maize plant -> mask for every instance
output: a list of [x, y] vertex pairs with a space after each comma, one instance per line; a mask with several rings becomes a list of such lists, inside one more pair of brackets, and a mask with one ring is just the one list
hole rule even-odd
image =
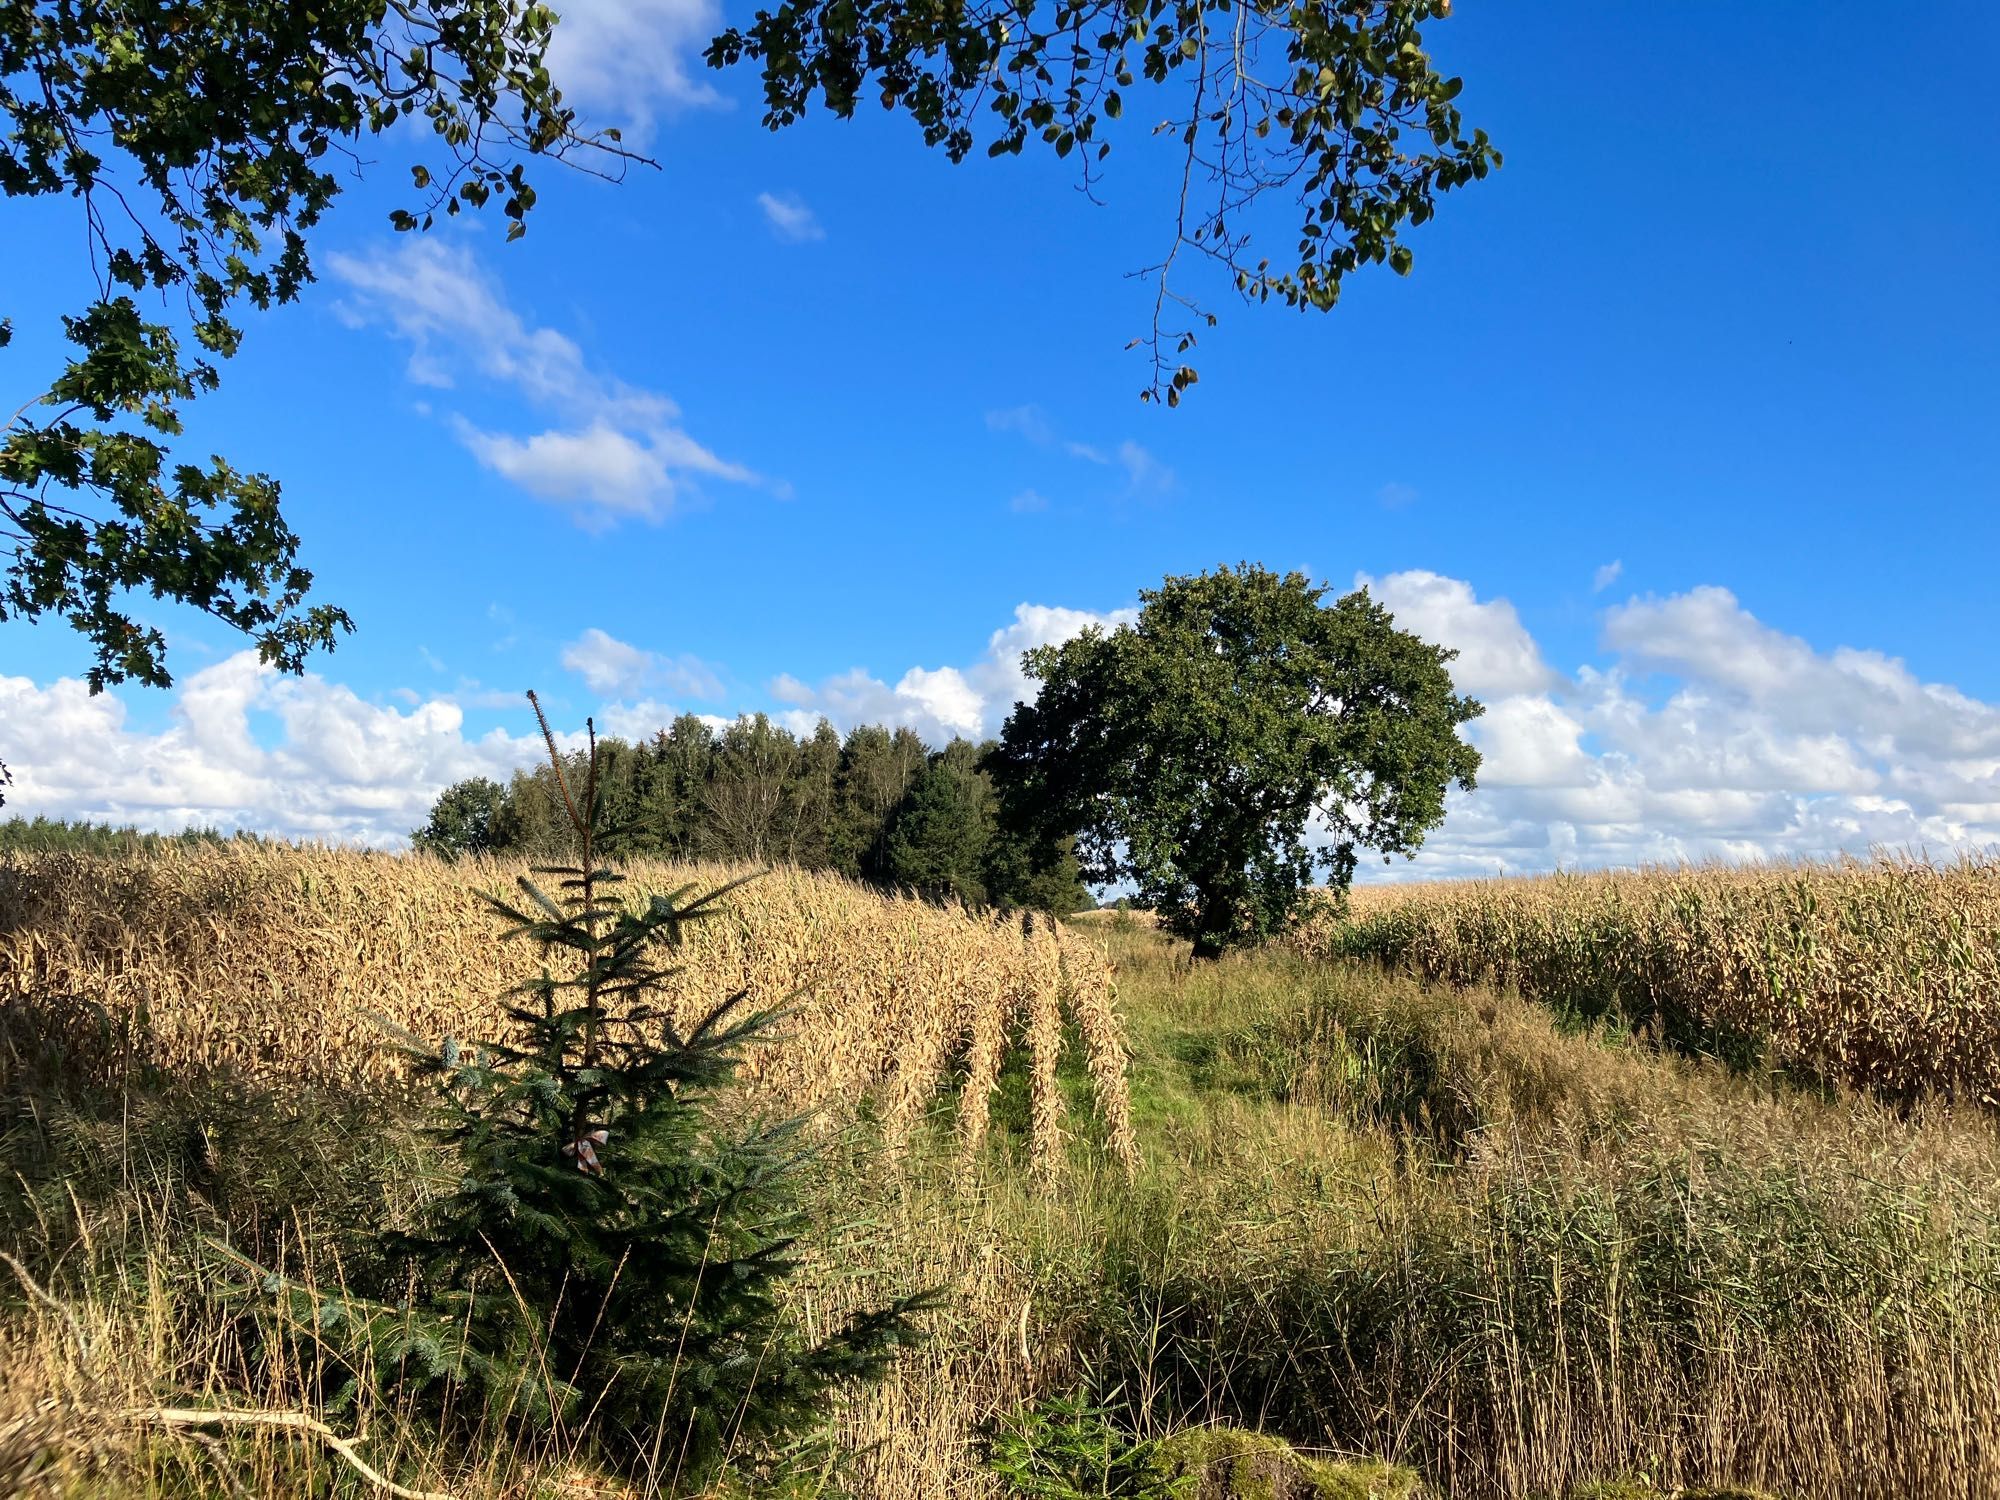
[[1990, 1106], [2000, 1105], [2000, 855], [1970, 856], [1949, 863], [1884, 855], [1868, 860], [1757, 866], [1704, 866], [1356, 889], [1345, 917], [1330, 913], [1300, 925], [1291, 940], [1310, 956], [1368, 956], [1427, 979], [1458, 986], [1488, 982], [1584, 1015], [1615, 1014], [1654, 1025], [1675, 1041], [1703, 1051], [1748, 1042], [1780, 1065], [1905, 1103], [1933, 1093]]
[[[0, 861], [0, 1011], [58, 1022], [65, 1068], [104, 1073], [142, 1064], [175, 1073], [352, 1082], [396, 1076], [406, 1066], [389, 1037], [398, 1029], [425, 1043], [490, 1034], [500, 1022], [499, 997], [518, 976], [519, 957], [496, 946], [482, 892], [511, 891], [518, 865], [295, 847], [234, 845], [120, 855], [27, 854]], [[1137, 1163], [1126, 1084], [1124, 1035], [1103, 946], [1046, 918], [994, 918], [880, 893], [834, 876], [779, 869], [731, 894], [726, 913], [690, 929], [660, 1002], [696, 1018], [718, 995], [746, 991], [749, 1007], [786, 1009], [778, 1041], [747, 1056], [740, 1074], [752, 1100], [789, 1110], [849, 1111], [873, 1098], [892, 1143], [902, 1142], [952, 1080], [964, 1077], [956, 1109], [965, 1150], [979, 1148], [1007, 1047], [1016, 1040], [1030, 1048], [1032, 1152], [1045, 1167], [1059, 1160], [1064, 1135], [1057, 1067], [1069, 1020], [1080, 1037], [1108, 1151], [1128, 1169]], [[719, 883], [744, 871], [639, 862], [625, 867], [627, 900]]]

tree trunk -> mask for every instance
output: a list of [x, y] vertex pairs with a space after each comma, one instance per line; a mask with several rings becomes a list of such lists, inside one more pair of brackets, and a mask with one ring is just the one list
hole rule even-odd
[[1227, 881], [1218, 881], [1213, 885], [1199, 882], [1195, 884], [1191, 926], [1195, 929], [1191, 935], [1194, 961], [1212, 961], [1220, 958], [1234, 936], [1240, 932], [1240, 914], [1228, 890]]

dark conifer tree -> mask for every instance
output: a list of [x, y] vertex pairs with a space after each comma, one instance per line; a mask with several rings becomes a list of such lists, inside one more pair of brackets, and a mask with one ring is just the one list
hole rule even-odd
[[540, 950], [540, 972], [510, 993], [511, 1033], [428, 1060], [443, 1109], [439, 1137], [457, 1160], [458, 1184], [434, 1204], [424, 1230], [389, 1242], [415, 1293], [403, 1318], [369, 1318], [378, 1362], [418, 1385], [477, 1389], [485, 1411], [576, 1440], [670, 1494], [698, 1490], [728, 1455], [763, 1451], [814, 1423], [838, 1383], [877, 1376], [911, 1333], [919, 1298], [902, 1298], [812, 1334], [782, 1308], [778, 1288], [798, 1264], [796, 1244], [805, 1222], [794, 1193], [815, 1152], [800, 1141], [798, 1120], [739, 1127], [717, 1105], [744, 1052], [768, 1027], [768, 1014], [744, 1014], [739, 993], [684, 1030], [649, 1002], [688, 926], [715, 913], [732, 885], [689, 899], [685, 890], [632, 909], [616, 893], [620, 877], [600, 864], [606, 758], [596, 743], [579, 758], [561, 755], [536, 704], [551, 759], [549, 777], [575, 842], [572, 862], [537, 872], [556, 879], [550, 892], [523, 875], [515, 900], [489, 899], [507, 931]]
[[976, 765], [977, 750], [966, 741], [955, 740], [919, 773], [890, 816], [883, 836], [882, 875], [886, 880], [936, 898], [950, 898], [981, 905], [988, 900], [985, 878], [988, 840], [995, 821], [993, 792]]

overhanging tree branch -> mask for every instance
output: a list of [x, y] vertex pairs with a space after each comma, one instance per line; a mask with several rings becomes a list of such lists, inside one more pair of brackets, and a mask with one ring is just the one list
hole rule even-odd
[[[164, 635], [134, 618], [125, 600], [136, 592], [183, 601], [252, 636], [266, 661], [296, 672], [311, 651], [330, 648], [352, 623], [336, 606], [306, 604], [313, 576], [298, 564], [299, 539], [283, 521], [278, 482], [212, 457], [205, 467], [173, 460], [184, 405], [219, 385], [219, 365], [241, 346], [240, 310], [295, 301], [314, 275], [306, 238], [344, 188], [326, 158], [359, 163], [355, 143], [416, 117], [447, 165], [412, 168], [412, 201], [390, 214], [396, 228], [417, 230], [458, 212], [496, 206], [517, 238], [535, 201], [525, 163], [545, 157], [612, 178], [646, 157], [579, 123], [546, 69], [555, 11], [532, 0], [334, 0], [307, 8], [264, 0], [42, 0], [0, 11], [0, 192], [9, 197], [73, 196], [79, 201], [97, 297], [64, 324], [72, 351], [58, 378], [0, 429], [0, 477], [10, 529], [0, 550], [0, 620], [62, 617], [92, 641], [92, 690], [125, 680], [170, 683]], [[161, 312], [142, 316], [142, 297], [157, 298]]]
[[[989, 126], [988, 155], [1019, 154], [1033, 134], [1059, 158], [1078, 157], [1084, 190], [1091, 190], [1131, 88], [1180, 86], [1187, 107], [1169, 112], [1157, 131], [1181, 142], [1180, 185], [1172, 231], [1162, 259], [1137, 274], [1157, 280], [1150, 330], [1132, 342], [1149, 348], [1152, 370], [1142, 396], [1174, 404], [1198, 376], [1181, 359], [1196, 343], [1193, 328], [1168, 328], [1171, 305], [1187, 307], [1195, 324], [1213, 325], [1213, 315], [1166, 285], [1182, 248], [1192, 248], [1219, 264], [1244, 300], [1324, 311], [1335, 305], [1345, 275], [1377, 262], [1405, 274], [1414, 261], [1401, 233], [1431, 217], [1437, 195], [1482, 177], [1501, 160], [1482, 130], [1466, 130], [1456, 104], [1461, 81], [1438, 72], [1422, 44], [1421, 27], [1449, 15], [1449, 0], [953, 0], [784, 0], [717, 38], [706, 54], [711, 65], [760, 64], [768, 126], [783, 128], [816, 107], [850, 117], [866, 93], [916, 121], [926, 141], [963, 160]], [[1272, 193], [1292, 197], [1299, 227], [1293, 255], [1257, 255], [1246, 221]], [[1213, 199], [1197, 207], [1194, 190], [1205, 179]]]

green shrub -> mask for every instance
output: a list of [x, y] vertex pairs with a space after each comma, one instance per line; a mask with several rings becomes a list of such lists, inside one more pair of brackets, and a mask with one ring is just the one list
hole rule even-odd
[[989, 1439], [988, 1467], [1006, 1483], [1011, 1493], [1027, 1500], [1175, 1500], [1194, 1494], [1194, 1479], [1173, 1473], [1162, 1463], [1160, 1443], [1135, 1439], [1114, 1425], [1109, 1411], [1078, 1395], [1049, 1400], [1002, 1417]]

